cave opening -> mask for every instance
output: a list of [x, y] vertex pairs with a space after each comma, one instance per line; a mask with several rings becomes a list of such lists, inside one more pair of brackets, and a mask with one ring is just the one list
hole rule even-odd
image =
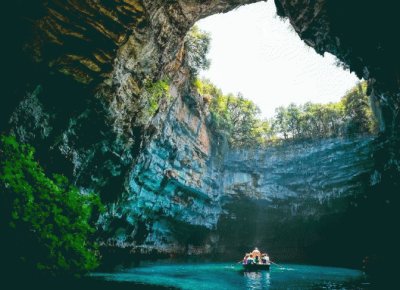
[[[4, 84], [0, 120], [1, 139], [0, 162], [19, 174], [5, 174], [1, 167], [2, 226], [16, 235], [3, 235], [7, 245], [28, 245], [31, 239], [40, 240], [44, 255], [2, 248], [10, 274], [19, 276], [19, 267], [46, 276], [50, 272], [72, 275], [94, 270], [98, 253], [104, 254], [103, 267], [113, 268], [121, 257], [127, 267], [131, 260], [163, 257], [235, 261], [254, 246], [267, 250], [275, 261], [354, 267], [382, 277], [394, 277], [398, 258], [399, 170], [399, 44], [394, 36], [399, 26], [395, 4], [377, 5], [373, 2], [336, 0], [262, 1], [251, 0], [187, 1], [97, 1], [85, 0], [75, 1], [37, 0], [29, 4], [19, 0], [5, 5], [6, 51]], [[200, 70], [207, 67], [206, 49], [189, 50], [208, 40], [201, 32], [189, 28], [200, 19], [256, 2], [220, 17], [234, 16], [227, 23], [231, 30], [221, 31], [215, 40], [225, 42], [220, 48], [222, 55], [214, 57], [209, 76]], [[76, 200], [91, 193], [102, 200], [106, 208], [99, 216], [87, 216], [82, 225], [82, 235], [77, 235], [74, 227], [68, 227], [68, 220], [79, 219], [83, 203]], [[322, 59], [318, 54], [331, 53], [340, 59], [339, 63], [355, 72], [357, 77], [335, 67], [335, 72], [320, 69]], [[58, 260], [54, 260], [53, 240], [75, 241], [73, 237], [83, 240], [85, 245], [101, 245], [95, 255], [87, 254], [81, 243], [59, 243]], [[57, 198], [40, 200], [40, 193], [49, 189], [70, 194], [72, 198], [60, 203]], [[256, 21], [266, 17], [294, 30], [288, 34], [300, 45], [290, 43], [279, 27]], [[263, 14], [265, 5], [271, 8], [275, 2], [277, 14], [287, 22]], [[68, 254], [71, 249], [82, 249], [82, 259], [77, 262]], [[271, 106], [251, 98], [257, 95], [263, 100], [280, 100]], [[254, 10], [256, 16], [241, 17], [238, 13], [247, 9]], [[56, 227], [39, 217], [54, 217]], [[336, 91], [333, 79], [342, 84], [351, 80]], [[82, 209], [98, 205], [93, 198]], [[10, 214], [21, 204], [22, 215]], [[266, 63], [260, 56], [261, 51], [271, 58]], [[273, 63], [281, 55], [286, 64]], [[29, 169], [11, 165], [16, 160]], [[7, 222], [21, 217], [19, 225]], [[352, 88], [358, 78], [366, 80]], [[49, 234], [54, 238], [50, 242], [43, 238]], [[259, 40], [259, 44], [251, 44], [252, 37]], [[304, 43], [311, 47], [303, 54]], [[225, 25], [208, 24], [214, 29]], [[192, 38], [189, 46], [185, 34]], [[74, 265], [67, 269], [64, 262]]]
[[275, 109], [280, 106], [287, 106], [291, 103], [303, 104], [307, 102], [320, 103], [336, 102], [358, 83], [362, 81], [352, 72], [342, 67], [339, 60], [329, 53], [322, 55], [317, 54], [314, 49], [304, 43], [296, 33], [287, 19], [280, 18], [277, 14], [273, 1], [266, 1], [242, 6], [228, 13], [213, 15], [199, 21], [195, 25], [200, 29], [210, 34], [211, 40], [210, 47], [207, 57], [210, 61], [209, 69], [201, 71], [199, 77], [209, 79], [226, 94], [239, 92], [254, 102], [261, 109], [262, 117], [271, 118], [275, 113]]

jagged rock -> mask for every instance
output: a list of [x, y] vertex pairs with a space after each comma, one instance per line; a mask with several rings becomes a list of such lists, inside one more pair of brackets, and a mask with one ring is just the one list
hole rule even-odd
[[[128, 110], [129, 114], [134, 113], [134, 105], [127, 105], [140, 96], [140, 91], [146, 79], [154, 79], [163, 74], [175, 74], [180, 67], [183, 38], [190, 27], [199, 19], [217, 13], [226, 12], [244, 4], [258, 2], [253, 0], [187, 1], [173, 1], [119, 0], [102, 2], [89, 0], [61, 2], [56, 0], [48, 1], [35, 0], [30, 3], [22, 1], [8, 5], [5, 10], [8, 14], [5, 20], [19, 25], [24, 33], [11, 36], [19, 40], [15, 44], [18, 52], [23, 42], [24, 54], [50, 71], [65, 74], [82, 83], [97, 86], [100, 82], [115, 85], [102, 96], [111, 104], [114, 111]], [[400, 60], [398, 56], [399, 44], [394, 37], [398, 25], [396, 14], [397, 3], [387, 1], [377, 6], [373, 2], [320, 0], [315, 1], [305, 0], [293, 1], [275, 0], [279, 16], [288, 18], [292, 26], [302, 39], [319, 53], [329, 52], [335, 55], [361, 78], [370, 79], [375, 91], [373, 95], [383, 113], [386, 129], [392, 132], [392, 122], [396, 115], [393, 111], [398, 105], [398, 78]], [[397, 133], [399, 123], [396, 118], [395, 127]], [[115, 102], [119, 103], [121, 107], [115, 108]]]

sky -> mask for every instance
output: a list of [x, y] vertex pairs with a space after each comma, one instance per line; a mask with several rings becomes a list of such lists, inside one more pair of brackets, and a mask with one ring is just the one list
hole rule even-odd
[[225, 14], [217, 14], [199, 21], [197, 25], [202, 29], [210, 33], [212, 38], [209, 56], [211, 63], [210, 69], [201, 73], [201, 77], [207, 77], [225, 93], [243, 93], [245, 97], [254, 101], [260, 108], [264, 117], [273, 117], [275, 108], [292, 103], [302, 104], [308, 102], [321, 103], [336, 102], [352, 87], [360, 80], [354, 74], [335, 66], [335, 57], [326, 53], [324, 57], [318, 54], [304, 43], [293, 30], [288, 22], [280, 19], [276, 16], [276, 11], [273, 1], [268, 1], [244, 6]]

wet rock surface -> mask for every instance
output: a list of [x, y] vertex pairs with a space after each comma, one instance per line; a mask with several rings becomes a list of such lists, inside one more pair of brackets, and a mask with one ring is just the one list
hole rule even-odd
[[102, 227], [110, 238], [105, 241], [105, 246], [112, 246], [131, 247], [142, 253], [147, 253], [154, 250], [165, 253], [178, 253], [183, 254], [192, 251], [195, 246], [203, 246], [207, 248], [207, 240], [211, 231], [215, 228], [221, 211], [219, 186], [220, 174], [218, 170], [218, 165], [213, 164], [213, 152], [211, 135], [206, 122], [206, 110], [202, 109], [201, 96], [196, 96], [181, 96], [176, 98], [172, 106], [165, 115], [159, 116], [152, 120], [152, 124], [157, 130], [138, 158], [130, 172], [126, 181], [127, 190], [117, 202], [111, 205], [112, 210], [102, 217]]
[[[329, 260], [334, 263], [341, 259], [343, 263], [353, 260], [361, 261], [360, 254], [354, 255], [354, 248], [350, 259], [348, 248], [342, 238], [351, 239], [349, 235], [342, 232], [333, 224], [331, 219], [340, 220], [350, 212], [354, 201], [361, 196], [365, 196], [365, 190], [370, 184], [370, 175], [374, 166], [371, 156], [375, 146], [373, 138], [368, 137], [346, 139], [332, 139], [284, 144], [262, 150], [240, 150], [228, 152], [224, 161], [223, 197], [225, 201], [223, 207], [224, 211], [218, 225], [221, 238], [217, 250], [233, 257], [237, 253], [258, 245], [264, 245], [281, 260], [293, 260], [325, 263]], [[326, 229], [330, 229], [332, 240], [326, 241]], [[318, 261], [318, 252], [325, 260]], [[230, 241], [235, 240], [235, 247]], [[330, 247], [336, 242], [335, 248]]]

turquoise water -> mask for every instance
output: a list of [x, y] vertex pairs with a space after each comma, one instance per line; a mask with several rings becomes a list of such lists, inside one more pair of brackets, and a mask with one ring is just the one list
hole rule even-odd
[[368, 288], [368, 283], [365, 282], [361, 271], [343, 268], [288, 264], [284, 264], [280, 267], [272, 265], [270, 271], [252, 272], [243, 272], [241, 265], [236, 265], [225, 263], [205, 263], [203, 264], [182, 264], [150, 265], [128, 269], [115, 273], [94, 273], [90, 276], [109, 281], [141, 283], [191, 290], [198, 290], [209, 289], [220, 290], [227, 289], [231, 290], [236, 289], [363, 289]]

